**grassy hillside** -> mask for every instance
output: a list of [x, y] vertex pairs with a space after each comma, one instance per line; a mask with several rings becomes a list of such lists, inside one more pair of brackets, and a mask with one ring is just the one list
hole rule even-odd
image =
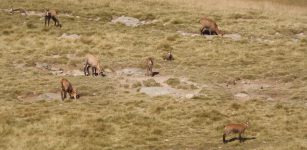
[[[306, 1], [297, 1], [292, 4], [249, 1], [203, 0], [79, 0], [29, 0], [25, 1], [15, 0], [5, 0], [0, 3], [0, 69], [2, 73], [0, 77], [0, 149], [176, 149], [299, 149], [307, 149], [307, 16]], [[36, 64], [45, 63], [68, 70], [83, 70], [84, 56], [88, 53], [98, 55], [103, 67], [116, 71], [126, 68], [142, 68], [145, 57], [155, 57], [155, 69], [159, 71], [161, 76], [173, 76], [166, 83], [181, 89], [192, 88], [178, 83], [178, 79], [185, 78], [202, 86], [198, 95], [192, 99], [175, 97], [170, 95], [153, 97], [137, 92], [139, 85], [135, 83], [131, 89], [128, 84], [123, 84], [111, 73], [105, 77], [66, 76], [81, 93], [81, 97], [78, 101], [42, 100], [37, 101], [30, 98], [45, 93], [60, 93], [60, 76], [54, 75], [45, 69], [38, 68]], [[198, 33], [200, 26], [198, 22], [201, 16], [207, 16], [215, 20], [221, 29], [228, 35], [241, 35], [237, 41], [227, 37], [215, 36], [211, 38], [200, 36], [182, 36], [178, 31], [189, 33]], [[54, 27], [44, 27], [44, 20], [39, 16], [32, 15], [10, 14], [4, 10], [13, 7], [26, 9], [36, 13], [43, 12], [44, 8], [60, 9], [60, 20], [63, 25], [62, 29]], [[224, 124], [247, 122], [251, 123], [244, 136], [251, 139], [241, 143], [237, 140], [226, 144], [221, 143]], [[135, 27], [129, 27], [122, 24], [111, 24], [111, 20], [122, 15], [133, 17], [146, 21], [156, 20], [154, 23]], [[161, 56], [171, 49], [173, 50], [175, 62], [164, 62]], [[80, 35], [80, 39], [60, 39], [64, 33]], [[249, 95], [248, 99], [241, 99], [237, 94]], [[225, 86], [237, 80], [237, 85]]]

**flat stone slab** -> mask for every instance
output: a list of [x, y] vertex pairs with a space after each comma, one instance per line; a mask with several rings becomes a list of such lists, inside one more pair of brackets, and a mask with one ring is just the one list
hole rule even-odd
[[38, 96], [37, 97], [36, 99], [41, 100], [61, 100], [61, 98], [60, 94], [54, 93], [44, 93]]
[[200, 36], [200, 34], [193, 33], [181, 31], [177, 31], [177, 33], [183, 36], [192, 36], [190, 37]]
[[72, 39], [70, 40], [80, 39], [81, 36], [76, 34], [70, 34], [64, 33], [58, 38], [61, 39]]
[[75, 76], [84, 76], [84, 72], [83, 72], [79, 70], [71, 70], [73, 71], [69, 71], [64, 74]]
[[142, 25], [150, 24], [158, 22], [156, 21], [158, 20], [146, 21], [141, 21], [138, 19], [133, 17], [123, 16], [119, 16], [121, 17], [116, 17], [110, 22], [114, 24], [119, 23], [124, 24], [126, 26], [132, 27], [136, 27]]
[[141, 25], [141, 23], [139, 19], [131, 17], [122, 16], [117, 18], [116, 18], [111, 21], [113, 23], [119, 23], [123, 24], [127, 26], [133, 27], [137, 27], [137, 26]]
[[248, 98], [249, 98], [249, 95], [245, 93], [239, 93], [235, 94], [235, 97], [243, 99]]
[[223, 36], [223, 37], [230, 38], [235, 41], [238, 41], [242, 39], [242, 36], [239, 34], [226, 34], [224, 35]]
[[155, 96], [170, 95], [175, 94], [178, 92], [174, 89], [169, 87], [142, 87], [140, 90], [141, 93], [144, 93], [150, 96]]

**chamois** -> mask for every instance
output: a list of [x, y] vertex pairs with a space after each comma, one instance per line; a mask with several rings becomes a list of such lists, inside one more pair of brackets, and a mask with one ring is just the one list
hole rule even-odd
[[209, 35], [222, 35], [223, 37], [223, 32], [219, 30], [217, 25], [216, 22], [211, 19], [210, 19], [206, 17], [202, 17], [200, 20], [201, 27], [200, 30], [201, 35], [204, 35], [206, 30], [209, 32]]
[[152, 69], [153, 69], [154, 62], [152, 57], [148, 57], [145, 62], [146, 66], [146, 74], [144, 75], [149, 76], [154, 76]]
[[51, 19], [54, 21], [54, 25], [61, 28], [62, 26], [60, 23], [60, 22], [57, 15], [58, 15], [58, 12], [55, 10], [51, 10], [47, 9], [45, 13], [45, 27], [48, 23], [48, 27], [49, 27], [50, 19]]
[[23, 15], [24, 13], [24, 15], [28, 15], [26, 10], [22, 8], [17, 8], [15, 9], [11, 8], [9, 13], [12, 14], [15, 12], [18, 12]]
[[67, 93], [69, 94], [70, 98], [74, 98], [75, 100], [80, 97], [77, 91], [67, 79], [63, 78], [60, 80], [61, 88], [61, 97], [63, 101], [66, 97]]
[[99, 75], [104, 76], [103, 69], [101, 69], [99, 60], [97, 59], [98, 58], [90, 54], [88, 54], [87, 53], [85, 62], [84, 67], [84, 72], [85, 76], [91, 75], [90, 74], [89, 69], [91, 66], [92, 70], [92, 75], [95, 76]]
[[174, 60], [174, 58], [172, 54], [172, 53], [171, 49], [167, 54], [163, 56], [163, 59], [166, 60], [170, 61]]
[[244, 123], [238, 124], [229, 124], [225, 126], [224, 130], [223, 139], [223, 143], [227, 143], [226, 138], [226, 136], [232, 133], [235, 133], [233, 134], [237, 133], [239, 134], [239, 138], [240, 142], [243, 142], [243, 140], [241, 136], [249, 125], [248, 126], [248, 122]]

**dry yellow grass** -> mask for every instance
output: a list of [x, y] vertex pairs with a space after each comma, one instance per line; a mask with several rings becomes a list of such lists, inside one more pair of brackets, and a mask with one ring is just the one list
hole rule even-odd
[[[302, 1], [288, 5], [289, 1], [282, 2], [272, 1], [184, 0], [64, 0], [30, 0], [26, 1], [12, 0], [1, 1], [0, 8], [20, 7], [36, 11], [43, 11], [43, 8], [55, 8], [60, 10], [62, 14], [68, 13], [81, 18], [73, 17], [59, 16], [64, 28], [44, 28], [40, 17], [32, 16], [25, 17], [18, 14], [11, 15], [0, 11], [0, 72], [0, 149], [148, 149], [299, 149], [307, 149], [307, 127], [307, 83], [306, 58], [307, 38], [299, 38], [298, 34], [302, 33], [306, 35], [307, 28], [306, 7]], [[164, 76], [173, 76], [172, 80], [167, 80], [167, 84], [184, 89], [192, 88], [176, 80], [184, 77], [196, 83], [207, 85], [200, 89], [200, 95], [192, 99], [182, 99], [169, 96], [150, 97], [144, 94], [129, 91], [128, 85], [121, 85], [112, 77], [98, 78], [79, 76], [65, 76], [81, 93], [80, 101], [20, 101], [19, 96], [29, 97], [48, 92], [59, 92], [59, 76], [52, 75], [50, 72], [34, 67], [37, 62], [57, 65], [67, 70], [82, 69], [86, 53], [98, 55], [103, 66], [117, 70], [129, 67], [141, 67], [144, 59], [149, 56], [155, 57], [155, 68]], [[198, 36], [182, 36], [176, 31], [199, 32], [199, 18], [205, 15], [216, 20], [220, 28], [228, 34], [234, 33], [242, 35], [241, 40], [235, 41], [225, 37], [214, 37], [210, 39]], [[239, 123], [247, 120], [251, 123], [244, 136], [255, 139], [240, 143], [236, 141], [226, 144], [222, 143], [223, 125], [230, 123]], [[143, 20], [158, 20], [157, 23], [133, 28], [118, 24], [110, 24], [112, 17], [121, 15], [137, 17]], [[172, 48], [176, 60], [170, 63], [162, 61], [161, 55]], [[237, 100], [233, 92], [256, 94], [252, 100]], [[147, 86], [161, 86], [151, 79], [131, 85], [137, 89], [143, 84]], [[57, 38], [65, 33], [82, 35], [80, 39], [73, 40]], [[235, 86], [225, 87], [226, 83], [232, 83], [236, 78], [251, 84], [239, 83]], [[252, 89], [259, 84], [268, 86]], [[98, 21], [90, 21], [98, 17], [102, 18]], [[272, 97], [274, 99], [269, 99], [260, 95]]]

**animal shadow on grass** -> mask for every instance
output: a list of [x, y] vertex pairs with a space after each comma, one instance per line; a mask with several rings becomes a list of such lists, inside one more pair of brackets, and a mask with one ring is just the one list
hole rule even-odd
[[[255, 137], [244, 137], [246, 138], [242, 137], [241, 141], [242, 139], [242, 142], [244, 142], [248, 140], [253, 140], [257, 138]], [[238, 140], [240, 141], [241, 140], [237, 137], [233, 137], [235, 138], [232, 138], [228, 140], [225, 141], [225, 144], [229, 142], [232, 142]]]
[[154, 77], [154, 76], [159, 74], [159, 72], [152, 72], [152, 77]]

